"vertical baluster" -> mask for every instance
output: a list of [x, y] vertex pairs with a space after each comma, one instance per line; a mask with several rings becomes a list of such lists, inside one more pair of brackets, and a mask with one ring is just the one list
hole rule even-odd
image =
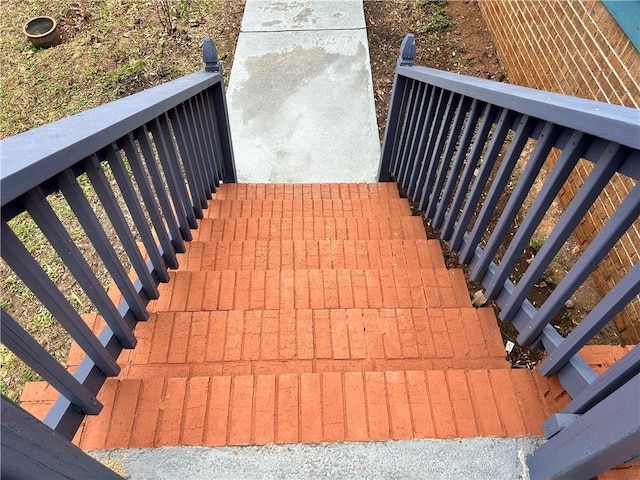
[[410, 80], [396, 73], [393, 86], [382, 146], [381, 155], [378, 172], [378, 180], [382, 182], [389, 181], [391, 173], [396, 167], [397, 147], [401, 132], [399, 122], [395, 119], [400, 119], [405, 111], [405, 107], [409, 92], [409, 86]]
[[68, 169], [58, 175], [57, 182], [64, 196], [104, 264], [123, 296], [133, 314], [137, 320], [147, 320], [149, 315], [141, 298], [126, 272], [102, 226], [74, 176]]
[[640, 370], [640, 344], [636, 344], [633, 349], [612, 365], [577, 395], [572, 398], [571, 402], [564, 407], [562, 413], [578, 414], [582, 414], [591, 408], [627, 382], [632, 378], [637, 375]]
[[23, 198], [24, 206], [56, 251], [64, 263], [74, 276], [114, 333], [124, 348], [135, 348], [136, 340], [131, 330], [121, 316], [89, 266], [78, 248], [46, 199], [42, 191], [37, 187], [26, 194]]
[[173, 163], [169, 155], [169, 149], [167, 145], [172, 140], [164, 137], [160, 125], [159, 119], [157, 118], [150, 122], [149, 127], [154, 140], [167, 185], [178, 221], [181, 233], [183, 237], [186, 241], [190, 241], [192, 237], [190, 230], [197, 228], [197, 222], [193, 209], [189, 208], [189, 201], [182, 175], [178, 165]]
[[418, 205], [420, 211], [426, 210], [428, 195], [433, 192], [433, 184], [435, 175], [437, 170], [441, 164], [441, 158], [446, 138], [450, 128], [454, 110], [453, 105], [457, 104], [459, 95], [448, 92], [446, 94], [446, 106], [442, 115], [437, 117], [435, 126], [439, 125], [438, 133], [428, 158], [430, 158], [429, 164], [429, 168], [426, 172], [424, 186], [422, 189], [420, 199]]
[[[602, 230], [597, 235], [550, 296], [543, 304], [530, 323], [530, 335], [537, 336], [542, 329], [547, 324], [585, 280], [598, 264], [609, 252], [615, 244], [640, 215], [640, 183], [638, 183], [627, 197], [616, 210]], [[640, 273], [636, 278], [640, 287]]]
[[204, 167], [200, 159], [195, 158], [193, 145], [187, 129], [186, 118], [185, 120], [182, 104], [168, 112], [169, 116], [177, 142], [181, 157], [193, 160], [193, 168], [195, 180], [199, 186], [197, 188], [200, 193], [200, 205], [203, 209], [207, 207], [207, 199], [211, 198], [211, 175]]
[[[150, 185], [149, 180], [144, 170], [141, 159], [135, 144], [134, 136], [131, 132], [123, 140], [123, 146], [140, 192], [145, 206], [148, 213], [163, 252], [163, 257], [164, 261], [169, 268], [179, 268], [174, 246], [171, 242], [167, 233], [165, 224], [163, 220]], [[167, 225], [176, 224], [171, 221], [172, 217], [167, 217]], [[175, 226], [176, 235], [178, 235], [177, 226]], [[159, 277], [160, 281], [165, 281], [163, 277]]]
[[540, 191], [526, 215], [524, 220], [517, 230], [495, 272], [485, 285], [486, 289], [485, 296], [489, 299], [496, 297], [503, 286], [532, 236], [540, 221], [553, 201], [576, 164], [590, 143], [591, 139], [580, 132], [574, 132], [553, 169], [547, 177]]
[[158, 298], [157, 284], [151, 275], [143, 258], [116, 198], [105, 176], [100, 163], [95, 154], [85, 161], [85, 170], [119, 238], [144, 289], [145, 293], [149, 299]]
[[460, 251], [460, 259], [461, 263], [469, 263], [473, 257], [476, 249], [481, 240], [486, 228], [495, 212], [500, 199], [505, 193], [505, 189], [522, 151], [530, 136], [535, 124], [535, 119], [525, 115], [520, 117], [516, 131], [504, 157], [501, 162], [487, 194], [485, 198], [472, 230], [469, 236], [465, 242], [464, 248]]
[[219, 184], [220, 177], [219, 172], [223, 169], [220, 164], [221, 159], [217, 152], [216, 140], [212, 122], [206, 107], [205, 97], [207, 92], [203, 92], [195, 98], [196, 106], [199, 117], [199, 122], [201, 129], [205, 136], [203, 145], [204, 159], [205, 164], [198, 166], [203, 169], [208, 165], [213, 173], [214, 182], [213, 186], [214, 192]]
[[[185, 209], [192, 211], [196, 218], [203, 218], [202, 207], [195, 178], [194, 170], [192, 164], [197, 161], [197, 158], [181, 155], [182, 165], [187, 181], [186, 191], [187, 197], [191, 200], [185, 199]], [[179, 161], [176, 146], [173, 141], [167, 114], [165, 113], [159, 117], [159, 127], [164, 138], [168, 140], [167, 144], [170, 164], [175, 165], [178, 181], [181, 185], [185, 184], [184, 179], [180, 182], [181, 177], [180, 159]]]
[[227, 183], [235, 183], [237, 179], [229, 121], [229, 117], [227, 107], [222, 74], [218, 83], [214, 84], [210, 89], [212, 94], [213, 110], [217, 126], [216, 128], [220, 142], [221, 157], [221, 162], [223, 166], [223, 181]]
[[164, 261], [161, 255], [148, 223], [132, 184], [129, 174], [125, 169], [124, 164], [119, 148], [116, 144], [112, 144], [112, 148], [107, 148], [107, 160], [109, 164], [132, 218], [134, 224], [137, 228], [141, 239], [153, 267], [155, 276], [162, 282], [168, 282], [169, 278]]
[[424, 85], [420, 97], [420, 104], [418, 108], [418, 117], [415, 125], [412, 130], [412, 136], [408, 156], [412, 159], [411, 168], [405, 169], [402, 178], [402, 183], [406, 185], [407, 192], [410, 192], [414, 187], [416, 179], [415, 174], [419, 169], [420, 158], [416, 155], [420, 147], [420, 141], [425, 127], [425, 123], [428, 116], [428, 107], [431, 96], [431, 92], [433, 88], [431, 85]]
[[181, 113], [183, 109], [182, 105], [170, 110], [167, 114], [173, 130], [181, 157], [190, 159], [192, 169], [200, 206], [203, 209], [207, 208], [207, 200], [211, 198], [211, 190], [209, 178], [209, 174], [204, 168], [200, 160], [193, 155], [194, 148], [192, 144], [190, 136], [187, 135], [186, 121]]
[[[184, 116], [186, 124], [188, 127], [188, 133], [192, 133], [193, 142], [197, 145], [199, 132], [197, 119], [194, 118], [194, 112], [189, 103], [182, 106], [184, 107], [181, 111]], [[207, 161], [204, 155], [201, 158], [200, 163], [204, 169], [206, 169], [211, 180], [211, 187], [212, 191], [215, 191], [219, 182], [219, 175], [218, 170], [220, 170], [215, 161]], [[222, 160], [221, 155], [219, 160]]]
[[461, 207], [466, 197], [468, 188], [473, 176], [478, 161], [481, 155], [492, 125], [499, 108], [489, 104], [486, 104], [482, 114], [482, 120], [476, 134], [469, 154], [454, 196], [453, 200], [445, 218], [445, 222], [440, 236], [445, 240], [450, 240]]
[[502, 109], [499, 116], [497, 123], [489, 144], [481, 162], [477, 175], [468, 194], [465, 205], [461, 213], [459, 220], [454, 229], [452, 237], [450, 242], [450, 246], [453, 251], [458, 251], [461, 247], [464, 236], [492, 170], [499, 153], [504, 143], [505, 138], [511, 127], [515, 114], [507, 109]]
[[103, 406], [100, 402], [51, 355], [22, 328], [6, 311], [2, 308], [2, 329], [0, 330], [1, 342], [31, 368], [39, 374], [72, 403], [86, 414], [94, 415], [99, 413]]
[[408, 96], [406, 102], [406, 106], [403, 112], [401, 126], [399, 133], [399, 138], [396, 150], [393, 165], [392, 173], [397, 179], [405, 165], [409, 160], [406, 155], [411, 131], [410, 133], [409, 127], [416, 107], [416, 95], [418, 87], [420, 83], [414, 80], [410, 80], [408, 87]]
[[407, 172], [411, 170], [413, 165], [418, 161], [412, 154], [412, 149], [414, 145], [417, 134], [417, 126], [422, 112], [421, 108], [425, 97], [424, 93], [425, 85], [421, 82], [417, 82], [415, 89], [415, 94], [411, 105], [411, 109], [409, 114], [406, 139], [401, 156], [406, 159], [397, 173], [397, 179], [399, 184], [406, 188], [406, 182]]
[[164, 218], [167, 223], [168, 229], [174, 248], [177, 253], [185, 253], [185, 248], [183, 238], [176, 214], [168, 197], [162, 180], [162, 176], [158, 167], [155, 156], [152, 149], [147, 129], [144, 126], [136, 131], [136, 138], [138, 139], [149, 175], [152, 180], [157, 198], [162, 210]]
[[451, 171], [446, 183], [441, 200], [438, 204], [432, 225], [436, 228], [440, 228], [444, 219], [445, 213], [453, 195], [456, 183], [463, 166], [465, 157], [474, 134], [476, 126], [482, 110], [482, 104], [475, 98], [471, 104], [471, 109], [467, 118], [457, 151], [451, 167]]
[[4, 218], [2, 218], [1, 232], [2, 240], [2, 257], [26, 285], [103, 372], [107, 376], [115, 376], [119, 373], [120, 368], [113, 358], [99, 342], [91, 330], [69, 303], [49, 277], [36, 262], [7, 224]]
[[419, 139], [416, 151], [414, 155], [416, 160], [413, 165], [410, 175], [410, 180], [408, 188], [408, 198], [414, 199], [419, 175], [428, 159], [425, 154], [432, 129], [439, 100], [442, 93], [441, 89], [436, 87], [430, 86], [428, 94], [429, 102], [425, 114], [425, 118], [419, 133]]
[[[569, 236], [589, 209], [604, 187], [611, 178], [627, 155], [627, 151], [616, 144], [611, 144], [597, 162], [594, 169], [575, 196], [538, 253], [527, 269], [503, 308], [501, 314], [503, 319], [508, 320], [513, 317], [535, 283], [541, 276]], [[521, 333], [518, 339], [523, 346], [536, 339], [526, 333]]]
[[214, 142], [216, 162], [215, 165], [216, 170], [215, 174], [216, 188], [224, 177], [224, 163], [221, 143], [220, 132], [219, 128], [213, 100], [213, 93], [211, 89], [207, 89], [205, 92], [206, 98], [206, 111], [207, 111], [211, 127], [211, 131]]
[[410, 198], [414, 201], [418, 201], [425, 187], [427, 186], [426, 181], [427, 172], [428, 172], [434, 159], [432, 154], [437, 135], [437, 130], [441, 123], [447, 101], [448, 92], [443, 89], [434, 89], [437, 97], [434, 116], [427, 126], [428, 132], [428, 139], [425, 143], [425, 148], [418, 175], [416, 181], [416, 191]]
[[[557, 373], [576, 353], [637, 295], [640, 294], [640, 263], [637, 263], [611, 290], [599, 303], [574, 329], [569, 335], [543, 362], [538, 369], [542, 375], [549, 376]], [[532, 335], [536, 335], [536, 331], [539, 327], [532, 322], [532, 330], [525, 330]], [[548, 322], [543, 322], [543, 328]]]
[[460, 136], [460, 133], [471, 104], [471, 99], [464, 96], [459, 96], [457, 107], [455, 109], [455, 117], [447, 139], [446, 144], [440, 165], [432, 191], [429, 197], [429, 202], [426, 208], [425, 215], [426, 218], [432, 219], [435, 213], [436, 209], [441, 197], [443, 186], [451, 167], [451, 160]]
[[[193, 123], [199, 138], [199, 144], [201, 151], [202, 164], [210, 169], [213, 174], [214, 179], [219, 168], [216, 164], [217, 160], [215, 156], [208, 156], [210, 141], [209, 135], [211, 132], [206, 128], [198, 100], [198, 97], [193, 97], [189, 102], [191, 106], [191, 115]], [[214, 187], [217, 188], [218, 183], [214, 182]]]
[[542, 168], [551, 149], [559, 136], [561, 129], [550, 122], [546, 122], [540, 134], [533, 151], [525, 166], [523, 171], [489, 239], [484, 249], [484, 254], [476, 263], [472, 263], [472, 271], [471, 280], [476, 281], [481, 281], [486, 272], [498, 249], [503, 243], [510, 226], [515, 219], [518, 212], [525, 200], [539, 172]]

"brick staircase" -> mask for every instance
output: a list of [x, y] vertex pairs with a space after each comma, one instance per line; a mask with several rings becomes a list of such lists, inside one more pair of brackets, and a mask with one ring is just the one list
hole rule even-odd
[[[120, 355], [121, 375], [106, 382], [99, 395], [105, 410], [84, 422], [73, 441], [86, 450], [120, 447], [156, 447], [168, 445], [242, 445], [276, 443], [358, 441], [417, 438], [449, 438], [540, 435], [543, 420], [568, 402], [568, 397], [555, 379], [548, 380], [531, 371], [510, 369], [492, 309], [472, 309], [462, 270], [446, 270], [438, 240], [427, 240], [420, 217], [412, 216], [408, 202], [400, 198], [395, 184], [221, 185], [180, 262], [169, 283], [160, 285], [160, 298], [148, 304], [151, 318], [137, 326], [138, 347]], [[23, 406], [41, 418], [55, 398], [54, 391], [43, 382], [30, 382], [24, 390]], [[73, 371], [82, 359], [81, 350], [73, 345], [67, 363]], [[99, 316], [84, 316], [96, 332], [105, 325]], [[608, 355], [604, 350], [591, 356], [600, 360]]]

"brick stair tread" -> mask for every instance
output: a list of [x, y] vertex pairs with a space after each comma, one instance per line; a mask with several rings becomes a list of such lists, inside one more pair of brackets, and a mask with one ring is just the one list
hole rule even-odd
[[439, 241], [422, 239], [410, 240], [395, 239], [394, 240], [262, 240], [192, 242], [187, 245], [187, 252], [178, 256], [181, 271], [217, 270], [294, 269], [339, 269], [400, 268], [446, 268]]
[[308, 199], [370, 199], [374, 198], [387, 199], [399, 198], [398, 186], [393, 182], [387, 183], [345, 183], [323, 184], [252, 184], [248, 183], [224, 184], [220, 185], [213, 197], [215, 199], [287, 199], [291, 198]]
[[232, 240], [364, 240], [397, 239], [426, 239], [422, 217], [414, 216], [400, 216], [393, 217], [353, 218], [307, 217], [285, 218], [251, 218], [217, 219], [205, 218], [199, 221], [199, 228], [192, 231], [193, 241]]
[[[492, 309], [454, 308], [450, 309], [399, 309], [239, 310], [204, 312], [167, 312], [151, 314], [150, 319], [137, 325], [135, 333], [140, 342], [136, 349], [123, 351], [118, 360], [123, 369], [121, 375], [132, 377], [145, 371], [152, 375], [177, 375], [273, 372], [297, 372], [404, 369], [491, 368], [510, 368]], [[66, 364], [72, 371], [85, 356], [77, 344], [73, 342]], [[84, 315], [84, 319], [95, 333], [104, 327], [104, 320], [98, 315]]]
[[288, 199], [213, 199], [208, 202], [208, 207], [204, 212], [204, 217], [213, 219], [218, 218], [283, 218], [306, 217], [336, 217], [355, 218], [389, 216], [411, 216], [412, 214], [409, 202], [405, 199], [374, 198], [362, 199], [317, 199], [292, 198]]
[[329, 269], [255, 270], [171, 271], [170, 281], [159, 286], [160, 298], [150, 302], [148, 308], [150, 312], [173, 311], [249, 310], [262, 309], [387, 308], [441, 308], [472, 307], [462, 271], [457, 269], [389, 269]]
[[87, 418], [74, 440], [83, 449], [158, 447], [172, 445], [246, 445], [275, 443], [361, 441], [420, 438], [466, 438], [480, 436], [514, 437], [541, 434], [541, 422], [559, 407], [547, 394], [547, 380], [536, 380], [536, 373], [526, 370], [492, 369], [465, 370], [451, 369], [445, 371], [399, 370], [380, 372], [334, 372], [268, 375], [210, 376], [132, 379], [108, 379], [98, 397], [105, 404], [101, 415]]

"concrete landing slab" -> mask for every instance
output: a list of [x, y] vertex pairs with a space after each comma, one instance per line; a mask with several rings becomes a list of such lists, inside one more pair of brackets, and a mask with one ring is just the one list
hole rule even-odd
[[271, 0], [254, 0], [249, 2], [244, 14], [241, 28], [242, 32], [259, 31], [321, 30], [356, 29], [365, 28], [365, 20], [361, 0], [307, 0], [293, 1]]
[[[245, 10], [245, 24], [248, 29], [263, 27], [260, 22], [270, 24], [279, 14], [283, 26], [292, 29], [285, 31], [242, 31], [239, 37], [227, 95], [231, 128], [239, 182], [263, 183], [372, 182], [376, 179], [380, 150], [373, 95], [366, 28], [358, 16], [362, 14], [362, 0], [337, 2], [326, 1], [270, 2], [248, 0]], [[300, 28], [314, 25], [336, 25], [347, 29], [305, 30]]]
[[208, 448], [200, 447], [168, 447], [153, 449], [122, 449], [89, 452], [94, 456], [132, 480], [217, 479], [245, 479], [249, 478], [276, 479], [410, 479], [448, 480], [452, 478], [474, 480], [524, 480], [529, 478], [525, 459], [542, 441], [539, 437], [513, 439], [479, 438], [460, 440], [419, 440], [383, 442], [327, 444], [303, 444]]

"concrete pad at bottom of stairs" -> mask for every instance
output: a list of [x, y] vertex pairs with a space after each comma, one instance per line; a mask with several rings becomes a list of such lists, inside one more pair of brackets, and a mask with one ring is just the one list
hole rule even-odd
[[232, 138], [239, 182], [254, 183], [373, 182], [376, 178], [380, 149], [372, 86], [366, 29], [350, 31], [243, 33], [239, 37], [227, 95]]
[[365, 28], [365, 21], [362, 0], [300, 0], [294, 1], [272, 0], [246, 0], [241, 29], [242, 32], [257, 31], [310, 30], [331, 30]]
[[529, 478], [525, 462], [525, 457], [543, 442], [541, 438], [478, 438], [451, 440], [416, 440], [356, 443], [275, 445], [239, 447], [167, 447], [152, 449], [124, 449], [93, 451], [91, 455], [132, 480], [216, 479], [244, 478], [321, 479], [411, 479], [448, 480], [452, 479], [523, 480]]

